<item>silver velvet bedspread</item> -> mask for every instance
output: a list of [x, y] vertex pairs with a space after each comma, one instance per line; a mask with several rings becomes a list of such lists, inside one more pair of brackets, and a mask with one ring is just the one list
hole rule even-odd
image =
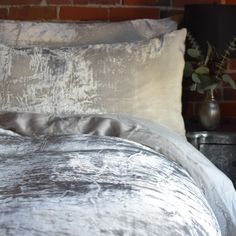
[[[143, 235], [222, 235], [215, 217], [216, 210], [212, 209], [212, 203], [206, 200], [205, 188], [198, 185], [183, 167], [161, 154], [162, 147], [152, 149], [139, 143], [116, 137], [129, 136], [138, 138], [141, 125], [130, 120], [125, 123], [118, 117], [114, 118], [94, 116], [60, 117], [51, 117], [38, 115], [5, 113], [0, 116], [0, 180], [0, 235]], [[143, 140], [148, 140], [147, 136], [152, 137], [151, 133], [147, 130], [143, 135]], [[220, 224], [224, 235], [228, 234], [226, 229]], [[227, 213], [227, 209], [223, 212]]]

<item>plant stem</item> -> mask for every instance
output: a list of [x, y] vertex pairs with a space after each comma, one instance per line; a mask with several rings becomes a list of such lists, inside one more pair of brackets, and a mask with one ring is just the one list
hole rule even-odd
[[231, 53], [233, 51], [236, 49], [235, 46], [236, 48], [236, 37], [234, 37], [229, 44], [222, 57], [222, 58], [221, 62], [217, 65], [216, 66], [217, 69], [216, 74], [216, 78], [219, 79], [222, 75], [225, 69], [226, 61], [228, 58], [228, 57]]

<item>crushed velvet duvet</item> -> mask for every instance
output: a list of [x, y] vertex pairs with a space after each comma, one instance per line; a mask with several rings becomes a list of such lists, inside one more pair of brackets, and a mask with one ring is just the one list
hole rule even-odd
[[16, 113], [1, 113], [0, 119], [0, 236], [21, 235], [85, 236], [90, 235], [183, 235], [235, 235], [235, 192], [229, 179], [223, 174], [181, 137], [173, 133], [160, 125], [122, 116], [86, 116], [54, 117], [43, 115]]

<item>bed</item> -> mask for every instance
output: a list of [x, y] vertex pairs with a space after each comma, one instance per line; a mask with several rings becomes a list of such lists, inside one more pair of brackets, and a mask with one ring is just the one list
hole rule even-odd
[[186, 141], [183, 119], [181, 113], [181, 89], [183, 69], [186, 29], [176, 30], [176, 23], [169, 19], [159, 20], [144, 20], [139, 20], [111, 23], [96, 23], [90, 24], [0, 21], [0, 235], [177, 235], [236, 235], [236, 195], [231, 181], [198, 151]]

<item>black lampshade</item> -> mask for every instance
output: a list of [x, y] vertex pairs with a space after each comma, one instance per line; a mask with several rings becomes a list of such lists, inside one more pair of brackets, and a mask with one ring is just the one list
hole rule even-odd
[[[190, 31], [193, 36], [197, 41], [202, 49], [205, 50], [206, 48], [206, 41], [208, 41], [213, 45], [214, 45], [218, 53], [223, 53], [225, 49], [229, 43], [236, 35], [236, 5], [220, 5], [214, 4], [210, 5], [206, 4], [194, 4], [185, 6], [184, 26]], [[231, 57], [236, 57], [236, 52], [231, 54]]]

